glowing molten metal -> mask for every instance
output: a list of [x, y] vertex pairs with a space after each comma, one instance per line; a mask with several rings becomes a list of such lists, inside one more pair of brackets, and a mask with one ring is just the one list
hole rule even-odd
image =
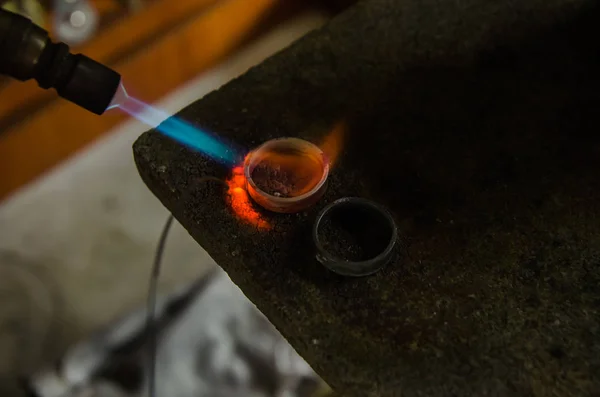
[[290, 213], [301, 211], [312, 205], [322, 197], [331, 165], [338, 159], [345, 130], [344, 124], [340, 123], [324, 138], [320, 146], [295, 138], [284, 138], [268, 141], [247, 155], [243, 165], [235, 167], [228, 182], [228, 194], [232, 210], [242, 220], [261, 229], [269, 229], [270, 225], [253, 206], [251, 199], [262, 207], [275, 212]]
[[245, 191], [246, 182], [242, 165], [233, 168], [231, 178], [227, 181], [228, 189], [228, 196], [229, 202], [233, 211], [241, 220], [262, 230], [267, 230], [271, 228], [270, 224], [264, 220], [254, 207], [246, 190]]

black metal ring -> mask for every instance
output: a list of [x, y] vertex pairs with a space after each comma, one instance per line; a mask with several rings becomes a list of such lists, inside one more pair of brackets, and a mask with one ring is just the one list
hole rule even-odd
[[[393, 218], [390, 212], [382, 206], [372, 201], [366, 199], [353, 197], [347, 197], [339, 199], [328, 205], [319, 213], [314, 224], [312, 233], [314, 242], [317, 250], [316, 257], [319, 262], [332, 271], [341, 275], [348, 276], [364, 276], [372, 274], [380, 269], [389, 262], [392, 257], [398, 236], [396, 226]], [[348, 260], [337, 256], [326, 249], [323, 243], [321, 233], [321, 228], [325, 220], [338, 210], [362, 211], [363, 215], [368, 215], [374, 224], [370, 226], [381, 228], [387, 228], [387, 230], [380, 229], [381, 232], [387, 232], [389, 240], [385, 246], [379, 252], [367, 259], [359, 261]]]

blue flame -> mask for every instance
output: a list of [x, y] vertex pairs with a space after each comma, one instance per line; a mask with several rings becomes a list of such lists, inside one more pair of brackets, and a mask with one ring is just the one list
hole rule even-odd
[[165, 135], [192, 149], [202, 153], [221, 163], [228, 165], [234, 165], [240, 160], [239, 151], [231, 144], [227, 144], [222, 140], [210, 133], [176, 117], [171, 115], [167, 112], [154, 107], [128, 95], [122, 84], [121, 85], [108, 109], [118, 108], [155, 129]]

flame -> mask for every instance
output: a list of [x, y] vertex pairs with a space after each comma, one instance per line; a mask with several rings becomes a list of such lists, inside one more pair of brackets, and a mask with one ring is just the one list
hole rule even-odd
[[338, 122], [329, 133], [323, 140], [319, 146], [323, 152], [327, 155], [330, 163], [330, 167], [333, 167], [337, 161], [339, 157], [342, 147], [347, 128], [346, 123], [344, 122]]
[[246, 182], [242, 166], [235, 166], [232, 171], [232, 176], [227, 180], [228, 190], [228, 196], [231, 208], [238, 217], [247, 223], [257, 227], [258, 229], [265, 230], [270, 229], [271, 225], [263, 219], [253, 206], [253, 205], [249, 196], [245, 189]]

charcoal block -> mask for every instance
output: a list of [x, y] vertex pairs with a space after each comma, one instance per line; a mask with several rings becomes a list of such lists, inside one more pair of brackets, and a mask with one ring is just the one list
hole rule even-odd
[[[273, 57], [185, 109], [177, 115], [250, 149], [276, 137], [293, 136], [319, 143], [341, 119], [347, 124], [346, 136], [323, 199], [308, 211], [289, 215], [258, 212], [270, 229], [243, 222], [228, 203], [226, 187], [200, 179], [207, 175], [227, 178], [231, 170], [151, 130], [141, 136], [133, 146], [138, 172], [152, 191], [310, 364], [342, 396], [443, 396], [592, 395], [600, 391], [600, 88], [599, 6], [593, 0], [366, 0], [355, 5]], [[344, 195], [366, 197], [388, 207], [396, 219], [400, 240], [395, 260], [375, 275], [364, 278], [343, 278], [328, 271], [315, 260], [310, 230], [319, 209]]]

